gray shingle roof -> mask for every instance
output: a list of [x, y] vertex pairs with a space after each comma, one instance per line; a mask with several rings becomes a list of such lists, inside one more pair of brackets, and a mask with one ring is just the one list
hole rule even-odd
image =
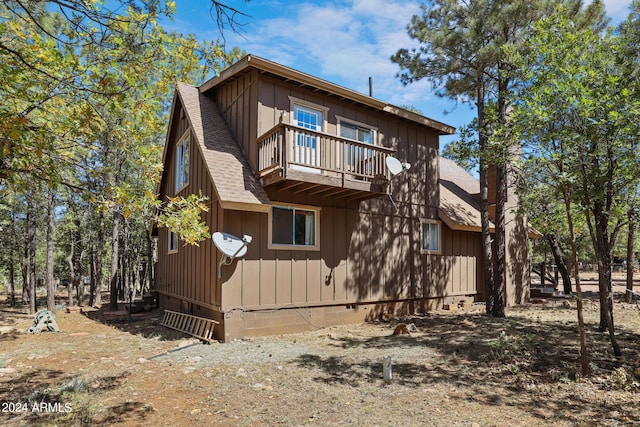
[[265, 210], [269, 208], [270, 201], [262, 186], [257, 180], [245, 157], [230, 131], [216, 104], [205, 95], [200, 94], [198, 88], [178, 82], [177, 92], [183, 105], [200, 150], [217, 193], [218, 198], [224, 208], [256, 210]]
[[451, 160], [440, 157], [439, 162], [440, 181], [439, 185], [440, 189], [440, 197], [439, 216], [449, 227], [455, 230], [481, 231], [481, 223], [480, 212], [476, 197], [480, 189], [479, 182], [470, 174]]

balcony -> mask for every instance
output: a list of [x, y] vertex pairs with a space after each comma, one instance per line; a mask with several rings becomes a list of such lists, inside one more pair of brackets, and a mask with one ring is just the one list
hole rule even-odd
[[385, 158], [396, 152], [393, 149], [377, 146], [324, 133], [289, 124], [280, 123], [258, 139], [259, 156], [258, 161], [258, 177], [266, 189], [272, 187], [278, 190], [286, 190], [311, 196], [342, 198], [348, 198], [354, 200], [362, 200], [386, 195], [388, 190], [389, 174], [385, 166]]

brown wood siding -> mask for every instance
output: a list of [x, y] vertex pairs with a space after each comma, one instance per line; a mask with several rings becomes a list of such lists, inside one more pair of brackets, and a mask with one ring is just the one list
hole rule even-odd
[[[377, 144], [397, 149], [396, 157], [411, 164], [411, 169], [394, 178], [391, 187], [397, 210], [387, 197], [356, 203], [343, 199], [313, 199], [292, 192], [280, 191], [268, 193], [273, 202], [320, 206], [320, 251], [277, 250], [269, 249], [268, 240], [269, 216], [264, 213], [223, 210], [215, 200], [215, 193], [204, 163], [191, 143], [190, 183], [184, 194], [201, 191], [212, 199], [211, 211], [203, 215], [211, 231], [224, 231], [239, 236], [248, 234], [254, 237], [245, 256], [222, 268], [222, 279], [217, 281], [217, 269], [220, 256], [209, 239], [197, 247], [180, 247], [177, 254], [166, 254], [168, 232], [161, 230], [158, 270], [158, 278], [168, 295], [182, 296], [195, 305], [199, 302], [208, 307], [219, 307], [222, 312], [239, 308], [253, 310], [310, 305], [336, 305], [437, 297], [475, 293], [480, 281], [480, 234], [454, 231], [442, 224], [442, 255], [420, 255], [420, 218], [437, 219], [438, 195], [438, 135], [433, 131], [374, 109], [364, 108], [252, 71], [215, 89], [214, 98], [252, 167], [256, 168], [257, 138], [278, 123], [283, 114], [289, 114], [291, 96], [328, 107], [326, 132], [337, 133], [337, 116], [377, 127]], [[174, 144], [181, 133], [179, 124], [174, 126], [170, 143]], [[167, 182], [173, 183], [173, 163], [168, 161]]]
[[[168, 253], [169, 241], [169, 229], [161, 229], [159, 233], [157, 274], [156, 279], [158, 290], [167, 295], [175, 296], [184, 299], [194, 306], [200, 305], [214, 307], [220, 304], [219, 296], [215, 292], [217, 285], [217, 260], [216, 251], [211, 239], [206, 239], [197, 246], [187, 245], [179, 241], [177, 253]], [[207, 167], [202, 158], [193, 135], [191, 135], [189, 150], [189, 183], [178, 195], [185, 195], [201, 192], [208, 197], [209, 212], [202, 212], [202, 218], [209, 227], [210, 232], [215, 231], [219, 209], [214, 190]], [[173, 196], [174, 188], [175, 164], [174, 160], [175, 146], [178, 140], [188, 129], [188, 123], [186, 118], [181, 118], [181, 109], [178, 105], [174, 126], [168, 142], [167, 159], [165, 163], [167, 180], [164, 187], [164, 194]]]
[[223, 291], [222, 310], [228, 310], [236, 308], [253, 309], [311, 305], [344, 304], [401, 300], [475, 294], [479, 278], [477, 274], [480, 237], [478, 233], [454, 231], [442, 225], [442, 254], [420, 256], [420, 218], [376, 214], [351, 208], [323, 206], [321, 212], [320, 251], [276, 250], [268, 249], [268, 214], [226, 211], [223, 229], [235, 235], [251, 234], [253, 238], [246, 256], [223, 268]]
[[216, 89], [214, 99], [227, 123], [232, 134], [240, 146], [248, 161], [252, 169], [256, 171], [258, 166], [257, 157], [257, 150], [252, 148], [256, 146], [258, 119], [258, 75], [257, 71], [252, 71], [229, 81], [225, 84]]

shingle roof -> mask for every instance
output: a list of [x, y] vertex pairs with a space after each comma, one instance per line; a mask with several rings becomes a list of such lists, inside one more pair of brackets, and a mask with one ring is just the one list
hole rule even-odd
[[214, 102], [205, 95], [200, 94], [198, 88], [178, 82], [177, 92], [187, 116], [217, 193], [218, 198], [223, 208], [265, 211], [270, 208], [270, 201], [262, 186], [256, 179], [245, 157]]
[[[479, 192], [479, 182], [469, 173], [452, 161], [441, 157], [439, 161], [440, 183], [439, 182], [440, 196], [439, 216], [450, 228], [456, 230], [476, 231], [481, 232], [481, 220], [479, 207], [477, 203], [476, 196]], [[493, 230], [493, 224], [490, 229]]]

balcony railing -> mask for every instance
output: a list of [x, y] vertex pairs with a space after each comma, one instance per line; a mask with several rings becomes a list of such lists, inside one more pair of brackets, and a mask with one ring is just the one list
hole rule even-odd
[[289, 124], [280, 123], [258, 139], [259, 155], [258, 176], [262, 177], [278, 170], [282, 171], [282, 177], [286, 178], [287, 170], [292, 169], [309, 173], [322, 174], [330, 176], [339, 176], [344, 179], [351, 179], [380, 184], [389, 181], [389, 174], [385, 166], [385, 159], [388, 155], [393, 154], [395, 150], [388, 148], [351, 140]]

